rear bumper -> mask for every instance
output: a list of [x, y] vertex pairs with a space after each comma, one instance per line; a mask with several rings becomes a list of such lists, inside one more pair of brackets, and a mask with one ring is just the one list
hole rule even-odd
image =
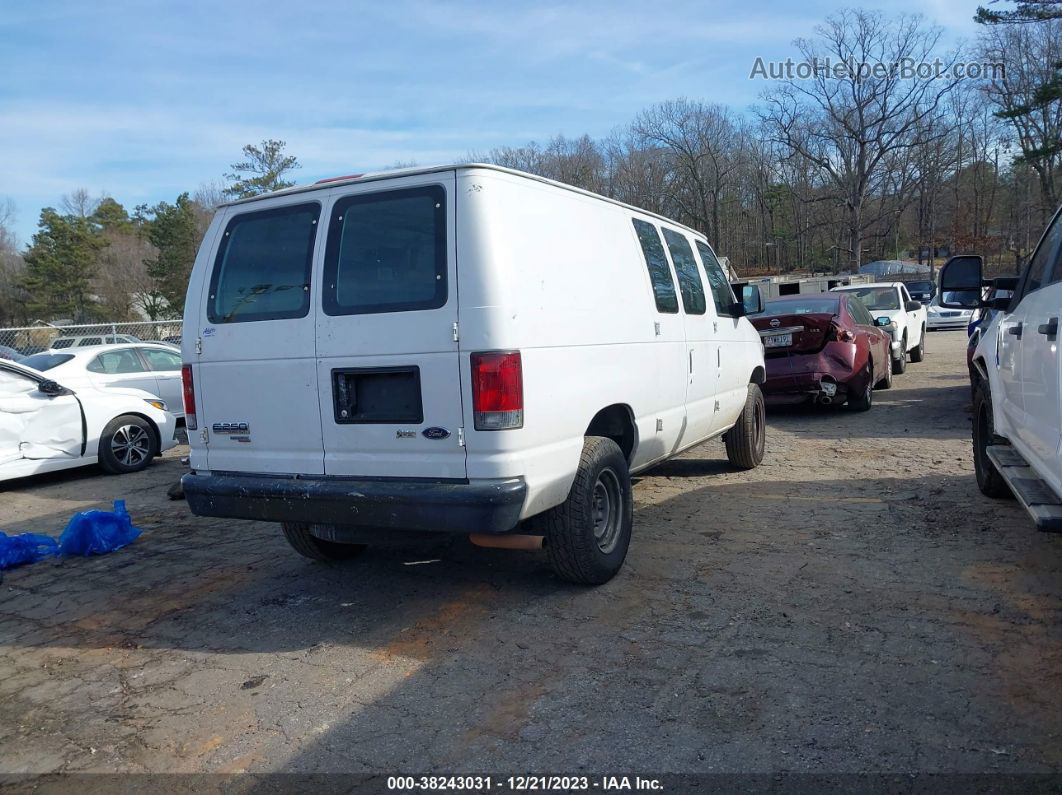
[[[776, 400], [789, 400], [824, 395], [834, 390], [837, 397], [847, 394], [848, 382], [855, 377], [857, 370], [855, 366], [856, 346], [850, 343], [830, 342], [820, 352], [765, 359], [766, 379], [761, 388], [766, 398]], [[824, 389], [823, 382], [830, 386]]]
[[283, 476], [263, 474], [190, 473], [181, 478], [185, 496], [193, 513], [204, 516], [287, 522], [303, 522], [383, 529], [427, 531], [445, 533], [506, 533], [517, 527], [527, 488], [522, 478], [463, 481], [430, 481], [403, 479], [373, 479]]

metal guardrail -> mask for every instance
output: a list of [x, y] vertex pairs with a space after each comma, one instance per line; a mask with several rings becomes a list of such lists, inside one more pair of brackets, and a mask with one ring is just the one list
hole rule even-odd
[[8, 358], [28, 355], [46, 350], [107, 343], [128, 341], [132, 338], [145, 341], [164, 341], [179, 344], [183, 324], [181, 320], [130, 322], [56, 326], [44, 324], [25, 327], [0, 328], [0, 358]]

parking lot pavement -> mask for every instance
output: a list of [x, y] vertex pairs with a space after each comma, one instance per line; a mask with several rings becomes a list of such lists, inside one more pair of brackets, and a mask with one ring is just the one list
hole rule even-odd
[[0, 590], [0, 771], [135, 771], [536, 772], [855, 771], [1058, 772], [1062, 767], [1062, 537], [1037, 533], [1016, 503], [981, 498], [973, 481], [962, 331], [930, 334], [927, 360], [910, 368], [867, 414], [804, 408], [771, 413], [767, 459], [755, 472], [731, 472], [720, 442], [709, 443], [641, 477], [636, 487], [635, 533], [627, 565], [615, 581], [593, 590], [553, 580], [541, 554], [477, 549], [460, 539], [427, 546], [375, 549], [351, 563], [324, 567], [294, 555], [274, 525], [198, 518], [165, 494], [181, 472], [179, 448], [139, 476], [107, 477], [90, 470], [4, 485], [2, 529], [58, 533], [72, 512], [123, 498], [144, 535], [130, 547], [105, 557], [43, 562], [8, 572]]

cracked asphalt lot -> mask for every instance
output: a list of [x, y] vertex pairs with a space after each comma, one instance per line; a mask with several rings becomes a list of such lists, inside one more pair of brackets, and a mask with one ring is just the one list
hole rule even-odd
[[624, 572], [603, 588], [584, 589], [553, 580], [541, 553], [477, 549], [462, 539], [376, 549], [349, 563], [327, 567], [297, 557], [272, 524], [197, 518], [165, 491], [180, 475], [179, 448], [138, 476], [106, 477], [91, 469], [0, 485], [0, 528], [58, 534], [72, 513], [123, 497], [144, 535], [130, 547], [105, 557], [42, 562], [8, 572], [0, 590], [0, 772], [115, 771], [254, 771], [492, 773], [817, 771], [1059, 772], [1062, 762], [1062, 537], [1038, 534], [1015, 502], [983, 499], [973, 481], [963, 333], [930, 334], [927, 361], [911, 367], [867, 414], [806, 408], [771, 412], [766, 463], [752, 473], [730, 471], [720, 442], [711, 442], [638, 478], [634, 539]]

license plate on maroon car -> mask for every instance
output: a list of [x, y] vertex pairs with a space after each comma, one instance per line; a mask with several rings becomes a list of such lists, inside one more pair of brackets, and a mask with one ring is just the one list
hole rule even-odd
[[763, 341], [765, 348], [787, 347], [792, 345], [792, 333], [785, 333], [787, 334], [772, 335], [766, 336]]

